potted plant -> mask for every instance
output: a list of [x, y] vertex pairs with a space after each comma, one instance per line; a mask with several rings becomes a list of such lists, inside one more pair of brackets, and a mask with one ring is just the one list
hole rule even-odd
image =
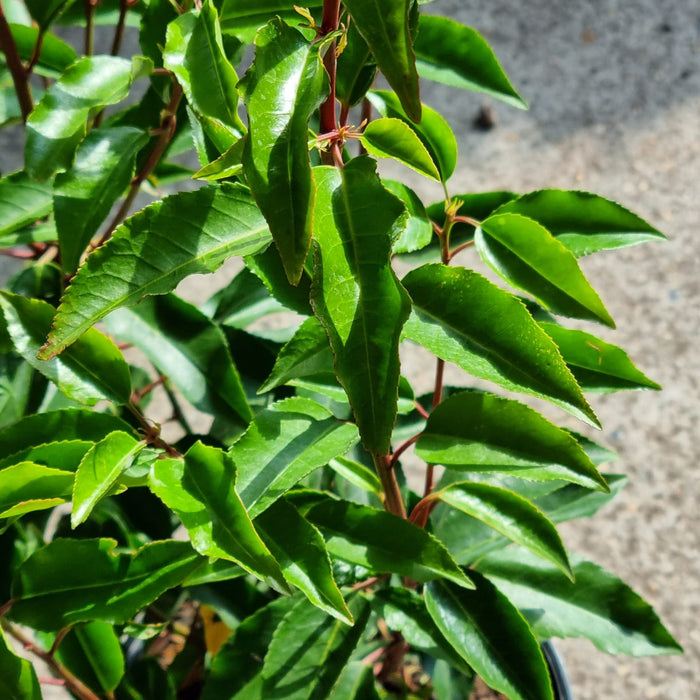
[[[588, 424], [601, 427], [584, 393], [659, 388], [615, 345], [561, 323], [561, 316], [614, 327], [614, 322], [577, 263], [584, 254], [664, 238], [656, 229], [620, 205], [591, 193], [556, 190], [455, 194], [448, 183], [457, 163], [456, 139], [445, 119], [420, 101], [418, 77], [488, 94], [518, 107], [526, 106], [480, 33], [444, 17], [424, 15], [415, 1], [317, 0], [300, 9], [289, 0], [50, 0], [0, 0], [1, 122], [25, 122], [25, 169], [0, 178], [0, 246], [26, 263], [0, 294], [1, 395], [0, 410], [0, 686], [4, 698], [40, 698], [41, 683], [62, 685], [77, 698], [468, 698], [476, 675], [507, 698], [553, 699], [552, 677], [540, 643], [552, 637], [586, 637], [606, 653], [673, 654], [680, 648], [646, 603], [613, 574], [566, 552], [554, 525], [593, 514], [620, 490], [625, 476], [602, 471], [615, 455], [582, 434], [558, 427], [536, 409], [547, 402]], [[421, 345], [436, 358], [434, 391], [417, 397], [401, 372], [399, 350], [403, 342]], [[443, 185], [444, 199], [427, 207], [406, 184], [379, 177], [377, 158], [392, 159]], [[213, 272], [232, 256], [243, 261], [232, 279], [198, 307], [176, 293], [189, 275]], [[490, 389], [447, 387], [443, 371], [449, 361]], [[58, 25], [84, 26], [81, 55], [56, 34]], [[423, 463], [421, 483], [406, 479], [401, 462], [410, 447]], [[515, 291], [509, 291], [469, 268], [477, 254]], [[48, 664], [53, 678], [39, 678], [31, 662], [15, 654], [17, 643]], [[140, 55], [119, 56], [126, 31], [138, 32]], [[285, 328], [264, 323], [279, 310], [296, 312]], [[155, 201], [129, 217], [140, 192], [155, 194]], [[240, 79], [235, 67], [252, 44], [252, 63]], [[104, 46], [93, 38], [103, 24], [114, 29]], [[195, 173], [179, 156], [193, 150], [200, 163]], [[391, 264], [403, 258], [412, 265], [401, 279]], [[175, 183], [176, 193], [163, 197], [159, 187]], [[379, 73], [390, 88], [373, 89]]]

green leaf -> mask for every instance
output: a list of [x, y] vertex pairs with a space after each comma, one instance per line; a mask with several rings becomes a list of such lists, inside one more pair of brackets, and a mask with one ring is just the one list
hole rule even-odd
[[74, 476], [72, 472], [50, 468], [34, 463], [26, 461], [0, 470], [0, 518], [8, 518], [29, 511], [25, 506], [30, 502], [30, 510], [42, 510], [67, 501], [70, 497]]
[[132, 61], [110, 56], [83, 57], [72, 64], [53, 85], [49, 87], [27, 121], [27, 138], [25, 150], [26, 172], [34, 179], [45, 180], [55, 172], [70, 168], [77, 146], [86, 135], [88, 118], [92, 109], [117, 103], [126, 97], [133, 81], [149, 70], [142, 57], [135, 57]]
[[628, 389], [661, 389], [660, 385], [652, 381], [636, 368], [624, 350], [583, 331], [570, 329], [549, 322], [540, 322], [540, 325], [558, 346], [564, 360], [569, 366], [577, 381], [584, 391], [607, 393]]
[[378, 691], [372, 666], [361, 661], [357, 661], [351, 660], [346, 666], [340, 678], [335, 685], [328, 700], [380, 700], [380, 696]]
[[501, 206], [497, 213], [517, 213], [537, 221], [548, 230], [578, 258], [601, 250], [617, 248], [651, 240], [664, 240], [665, 236], [645, 221], [616, 202], [588, 192], [548, 189], [525, 194]]
[[302, 272], [302, 276], [296, 285], [289, 284], [282, 261], [272, 245], [265, 250], [258, 254], [244, 257], [244, 261], [247, 267], [261, 280], [272, 296], [286, 308], [304, 316], [312, 316], [312, 311], [309, 300], [311, 279], [306, 269]]
[[262, 700], [261, 693], [263, 660], [273, 639], [273, 635], [286, 615], [294, 605], [300, 603], [300, 599], [278, 598], [241, 622], [213, 660], [202, 694], [202, 700], [220, 700], [224, 698], [231, 700]]
[[377, 67], [366, 42], [359, 33], [355, 23], [350, 22], [346, 35], [346, 46], [337, 59], [336, 78], [336, 98], [346, 107], [352, 107], [359, 103], [371, 87], [376, 75]]
[[282, 592], [287, 592], [288, 588], [279, 566], [257, 533], [235, 488], [237, 476], [232, 460], [222, 451], [197, 442], [188, 451], [183, 459], [159, 459], [154, 465], [150, 479], [150, 489], [178, 516], [189, 533], [194, 549], [207, 556], [223, 558], [234, 561], [248, 571]]
[[87, 245], [109, 213], [112, 207], [130, 183], [133, 173], [136, 156], [149, 140], [143, 131], [129, 127], [116, 127], [92, 130], [78, 148], [74, 165], [68, 172], [59, 174], [55, 180], [53, 203], [63, 268], [68, 273], [74, 272]]
[[108, 435], [90, 449], [81, 462], [75, 475], [75, 484], [73, 490], [73, 502], [71, 516], [71, 527], [75, 528], [86, 520], [97, 503], [108, 494], [117, 482], [122, 473], [130, 466], [137, 454], [144, 446], [127, 433], [116, 431]]
[[419, 124], [413, 123], [404, 110], [395, 94], [387, 91], [371, 91], [367, 96], [371, 103], [384, 117], [398, 119], [405, 122], [417, 135], [422, 142], [439, 171], [443, 181], [447, 181], [454, 171], [457, 163], [457, 143], [454, 133], [444, 118], [436, 111], [426, 105], [422, 106], [422, 118]]
[[356, 565], [362, 566], [377, 574], [395, 573], [423, 583], [441, 577], [454, 581], [461, 586], [471, 587], [470, 579], [459, 568], [443, 545], [431, 535], [408, 521], [385, 511], [354, 503], [327, 497], [310, 507], [304, 516], [321, 530], [325, 537], [328, 550], [333, 556]]
[[225, 337], [220, 328], [195, 307], [172, 294], [153, 297], [147, 297], [134, 307], [119, 309], [108, 316], [106, 323], [107, 329], [118, 338], [139, 348], [159, 371], [168, 377], [188, 401], [203, 412], [225, 416], [247, 426], [253, 416], [245, 395], [240, 378], [231, 357]]
[[113, 343], [97, 330], [91, 329], [69, 350], [60, 357], [47, 361], [37, 360], [37, 355], [52, 325], [55, 310], [49, 303], [4, 292], [0, 294], [0, 307], [4, 314], [8, 329], [16, 349], [29, 364], [57, 385], [60, 391], [73, 400], [91, 405], [104, 398], [119, 404], [126, 404], [130, 401], [131, 387], [129, 369], [121, 353]]
[[[20, 462], [27, 461], [65, 471], [75, 472], [86, 452], [92, 447], [93, 443], [89, 441], [79, 440], [67, 440], [50, 442], [28, 447], [0, 460], [0, 468], [14, 465]], [[34, 435], [34, 442], [38, 437]]]
[[328, 338], [319, 321], [314, 317], [310, 317], [301, 324], [293, 336], [282, 348], [278, 354], [272, 372], [258, 391], [259, 394], [269, 391], [288, 382], [293, 379], [310, 375], [326, 370], [333, 363], [328, 342]]
[[76, 626], [64, 637], [56, 654], [56, 659], [74, 673], [91, 687], [99, 687], [106, 693], [113, 691], [119, 684], [125, 672], [125, 662], [119, 639], [111, 624], [99, 621], [95, 621], [82, 625]]
[[351, 16], [353, 22], [371, 50], [380, 69], [396, 93], [407, 116], [415, 123], [421, 122], [421, 104], [419, 92], [419, 82], [409, 25], [410, 0], [400, 0], [389, 4], [377, 2], [377, 0], [346, 0], [345, 4]]
[[410, 272], [402, 281], [412, 298], [414, 310], [404, 329], [405, 336], [423, 346], [442, 359], [453, 362], [472, 375], [491, 381], [507, 389], [526, 393], [549, 400], [587, 422], [600, 425], [554, 343], [532, 318], [521, 301], [473, 271], [439, 264], [428, 264]]
[[390, 630], [399, 632], [413, 649], [422, 651], [432, 657], [446, 660], [450, 665], [464, 673], [470, 674], [470, 669], [437, 627], [428, 613], [423, 597], [412, 590], [392, 587], [375, 591], [371, 599], [372, 606], [380, 617], [384, 620]]
[[475, 578], [476, 590], [466, 590], [446, 581], [430, 582], [425, 591], [427, 609], [439, 629], [455, 649], [490, 687], [506, 695], [512, 700], [554, 700], [546, 663], [538, 643], [528, 624], [515, 607], [488, 580], [477, 574]]
[[[223, 31], [236, 37], [247, 44], [252, 43], [256, 36], [257, 30], [263, 26], [272, 16], [277, 15], [291, 23], [303, 21], [302, 16], [294, 10], [296, 0], [222, 0], [221, 23]], [[304, 4], [304, 8], [320, 8], [324, 0], [308, 0]]]
[[365, 149], [371, 154], [377, 157], [394, 159], [419, 173], [440, 182], [440, 174], [428, 151], [416, 133], [404, 122], [395, 118], [383, 118], [371, 121], [365, 128], [360, 140]]
[[75, 440], [97, 442], [114, 430], [131, 431], [130, 425], [113, 415], [82, 409], [62, 409], [28, 416], [8, 427], [0, 431], [0, 457], [5, 457], [36, 446], [37, 435], [41, 435], [41, 442], [46, 443], [68, 440]]
[[488, 94], [518, 108], [527, 108], [527, 104], [513, 87], [490, 46], [477, 31], [446, 17], [421, 14], [415, 46], [417, 68], [422, 77], [452, 86]]
[[301, 34], [276, 17], [257, 33], [254, 63], [239, 84], [249, 115], [249, 132], [243, 155], [245, 174], [254, 196], [267, 220], [290, 283], [297, 284], [301, 276], [311, 241], [311, 217], [314, 188], [307, 144], [308, 122], [315, 109], [320, 105], [328, 91], [328, 80], [319, 55], [320, 43], [310, 44]]
[[74, 0], [26, 0], [26, 4], [32, 17], [41, 28], [46, 28], [51, 24], [71, 5], [76, 1]]
[[565, 548], [554, 525], [542, 512], [529, 501], [512, 491], [487, 484], [467, 482], [453, 484], [435, 493], [435, 498], [452, 507], [480, 520], [510, 539], [552, 562], [568, 576], [572, 574]]
[[518, 214], [495, 214], [483, 221], [475, 236], [476, 247], [483, 259], [510, 284], [531, 294], [550, 311], [563, 315], [598, 321], [614, 328], [615, 324], [596, 293], [584, 276], [573, 254], [544, 228], [536, 222]]
[[0, 179], [0, 237], [3, 237], [28, 225], [50, 214], [52, 210], [51, 185], [32, 181], [22, 170]]
[[358, 595], [350, 603], [350, 610], [355, 622], [353, 626], [349, 626], [331, 617], [323, 611], [310, 605], [303, 599], [289, 611], [275, 632], [265, 659], [262, 674], [263, 678], [262, 695], [266, 700], [306, 700], [327, 698], [349, 660], [363, 633], [370, 617], [370, 606], [364, 598]]
[[380, 480], [376, 474], [364, 465], [344, 457], [339, 457], [330, 461], [328, 465], [331, 469], [344, 479], [370, 493], [374, 493], [377, 497], [381, 497], [383, 491]]
[[106, 244], [89, 256], [76, 275], [63, 298], [48, 343], [42, 351], [42, 358], [49, 358], [58, 354], [101, 318], [119, 307], [135, 305], [143, 296], [168, 293], [189, 274], [213, 272], [230, 256], [254, 253], [270, 243], [266, 224], [250, 195], [241, 186], [223, 185], [173, 195], [151, 205], [123, 223]]
[[166, 44], [163, 54], [164, 66], [174, 73], [182, 87], [189, 104], [198, 115], [203, 115], [226, 129], [234, 140], [240, 138], [245, 132], [245, 128], [238, 114], [238, 93], [236, 87], [239, 78], [225, 54], [216, 8], [209, 0], [205, 0], [199, 12], [186, 12], [168, 24]]
[[[48, 32], [44, 32], [39, 56], [34, 68], [34, 72], [45, 77], [56, 79], [73, 63], [77, 60], [78, 56], [72, 46], [56, 36]], [[27, 63], [32, 59], [40, 31], [38, 27], [10, 24], [10, 28], [17, 47], [20, 58]]]
[[203, 167], [191, 176], [194, 179], [201, 179], [209, 181], [214, 181], [238, 175], [243, 171], [243, 166], [242, 162], [245, 139], [242, 138], [237, 141], [223, 154], [213, 161]]
[[327, 409], [308, 399], [296, 397], [281, 401], [258, 413], [245, 434], [232, 446], [229, 452], [238, 473], [237, 490], [251, 517], [255, 518], [303, 478], [332, 459], [346, 453], [357, 440], [357, 430], [354, 425], [337, 420]]
[[423, 248], [432, 242], [433, 235], [433, 228], [422, 201], [414, 191], [399, 181], [383, 179], [382, 184], [403, 202], [409, 214], [406, 228], [394, 245], [393, 254], [409, 253]]
[[322, 537], [318, 530], [302, 517], [294, 506], [280, 498], [255, 520], [255, 525], [262, 538], [280, 565], [287, 581], [301, 590], [313, 605], [342, 621], [352, 625], [353, 619], [333, 578], [330, 560]]
[[202, 562], [188, 543], [171, 540], [150, 543], [134, 551], [114, 551], [117, 543], [114, 539], [97, 539], [57, 539], [35, 552], [18, 567], [12, 583], [12, 596], [15, 602], [8, 616], [19, 623], [41, 630], [57, 631], [69, 625], [92, 620], [100, 620], [117, 624], [124, 623], [139, 610], [152, 602], [167, 590], [177, 585]]
[[0, 696], [17, 700], [42, 700], [42, 694], [35, 670], [31, 662], [16, 655], [7, 642], [4, 632], [0, 628]]
[[535, 500], [535, 504], [553, 523], [559, 523], [579, 518], [591, 517], [601, 508], [615, 498], [625, 485], [627, 476], [619, 474], [602, 474], [610, 488], [610, 493], [603, 493], [595, 491], [573, 484], [569, 484]]
[[[506, 471], [511, 475], [540, 480], [563, 479], [608, 492], [606, 482], [573, 437], [524, 404], [493, 395], [476, 391], [465, 391], [450, 396], [431, 413], [424, 431], [416, 444], [416, 455], [430, 463], [439, 464], [468, 471]], [[523, 475], [519, 470], [528, 470]]]
[[388, 454], [391, 434], [396, 418], [399, 376], [398, 345], [402, 327], [410, 312], [410, 300], [390, 266], [391, 247], [405, 226], [407, 216], [403, 205], [383, 187], [375, 171], [376, 163], [368, 158], [356, 158], [340, 170], [326, 167], [316, 169], [317, 193], [314, 211], [314, 272], [311, 301], [316, 315], [326, 330], [335, 359], [336, 373], [348, 396], [366, 449], [376, 454]]
[[479, 562], [478, 567], [523, 613], [539, 638], [560, 637], [580, 637], [589, 639], [594, 645], [606, 653], [645, 656], [679, 653], [681, 648], [664, 627], [651, 607], [618, 578], [594, 564], [578, 558], [573, 558], [574, 584], [550, 564], [523, 551], [511, 548], [489, 556]]

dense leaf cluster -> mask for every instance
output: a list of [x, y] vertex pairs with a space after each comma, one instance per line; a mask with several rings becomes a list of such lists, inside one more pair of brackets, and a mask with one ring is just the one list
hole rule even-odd
[[[0, 248], [27, 263], [0, 296], [0, 696], [28, 700], [42, 697], [34, 667], [14, 654], [10, 640], [27, 645], [77, 698], [298, 699], [467, 698], [475, 674], [513, 700], [554, 698], [540, 642], [550, 637], [586, 637], [606, 653], [671, 654], [679, 648], [648, 605], [614, 575], [567, 553], [554, 525], [593, 514], [620, 490], [625, 477], [601, 471], [616, 456], [585, 437], [557, 426], [511, 392], [551, 403], [590, 425], [599, 426], [585, 393], [657, 388], [617, 346], [560, 322], [560, 316], [614, 327], [614, 320], [578, 265], [580, 256], [664, 237], [655, 228], [615, 202], [582, 191], [452, 193], [449, 182], [457, 163], [457, 140], [445, 118], [420, 101], [420, 79], [437, 81], [526, 107], [479, 32], [423, 10], [418, 0], [316, 0], [299, 9], [289, 0], [1, 0], [0, 9], [0, 126], [26, 122], [25, 169], [0, 176]], [[198, 307], [177, 295], [178, 283], [193, 274], [214, 272], [232, 256], [243, 261], [231, 282]], [[417, 397], [401, 370], [399, 350], [406, 341], [423, 347], [437, 359], [435, 390]], [[379, 176], [376, 158], [392, 159], [443, 185], [444, 200], [426, 206], [408, 185]], [[445, 362], [509, 395], [442, 385]], [[424, 485], [405, 480], [400, 461], [410, 446], [424, 463]], [[499, 286], [469, 267], [469, 254], [480, 256], [516, 293]], [[65, 24], [85, 28], [81, 53], [60, 38]], [[138, 34], [142, 56], [119, 56], [124, 33]], [[173, 414], [156, 424], [150, 399], [159, 392]], [[114, 27], [112, 46], [96, 45], [94, 26]], [[141, 191], [157, 195], [151, 204], [129, 217]], [[252, 65], [239, 78], [239, 64], [251, 44]], [[198, 182], [162, 198], [162, 186]], [[411, 271], [399, 279], [393, 261], [411, 262]], [[266, 322], [287, 311], [284, 329]], [[373, 89], [379, 73], [391, 89]]]

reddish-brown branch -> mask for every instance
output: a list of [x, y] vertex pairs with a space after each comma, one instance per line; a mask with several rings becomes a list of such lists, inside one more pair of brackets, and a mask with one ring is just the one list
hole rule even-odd
[[52, 654], [43, 650], [11, 624], [3, 622], [3, 628], [7, 633], [18, 641], [26, 649], [46, 663], [51, 670], [64, 681], [65, 687], [72, 693], [81, 700], [99, 700], [99, 696], [92, 691], [80, 680], [54, 658]]
[[[335, 92], [337, 59], [336, 52], [336, 44], [334, 40], [327, 49], [324, 59], [324, 66], [328, 74], [330, 90], [327, 98], [320, 108], [320, 132], [331, 132], [337, 130], [336, 111], [336, 101]], [[326, 36], [338, 29], [340, 12], [340, 0], [324, 0], [320, 36]], [[322, 152], [322, 159], [325, 164], [333, 164], [335, 159], [332, 152]]]
[[44, 38], [44, 31], [40, 28], [35, 45], [28, 65], [27, 66], [26, 71], [27, 79], [31, 73], [38, 62], [40, 57], [43, 46]]
[[183, 94], [182, 88], [177, 82], [173, 81], [171, 98], [163, 113], [159, 138], [149, 157], [132, 181], [129, 192], [118, 211], [108, 225], [98, 243], [95, 247], [99, 247], [111, 237], [114, 231], [128, 213], [142, 185], [156, 166], [174, 135], [176, 126], [176, 113]]
[[422, 433], [418, 433], [413, 436], [407, 440], [396, 449], [391, 456], [390, 464], [392, 468], [395, 466], [403, 452], [416, 442]]
[[20, 106], [22, 117], [25, 122], [33, 110], [34, 106], [33, 99], [27, 73], [21, 61], [16, 43], [12, 34], [3, 9], [2, 2], [0, 2], [0, 49], [5, 56], [6, 62], [12, 77], [16, 95]]
[[407, 516], [405, 507], [393, 467], [390, 456], [375, 455], [373, 455], [376, 470], [380, 479], [384, 493], [384, 501], [385, 509], [390, 512], [403, 518]]
[[0, 617], [2, 617], [6, 615], [12, 607], [14, 603], [14, 599], [10, 599], [0, 607]]

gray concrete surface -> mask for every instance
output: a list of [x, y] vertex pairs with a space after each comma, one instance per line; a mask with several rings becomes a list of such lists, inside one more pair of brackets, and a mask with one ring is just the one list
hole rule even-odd
[[[589, 189], [619, 201], [651, 221], [669, 236], [669, 242], [603, 253], [582, 263], [619, 326], [616, 332], [593, 331], [626, 349], [641, 368], [665, 387], [663, 393], [636, 393], [594, 398], [592, 402], [605, 428], [601, 439], [621, 454], [614, 470], [629, 474], [630, 482], [622, 496], [594, 519], [565, 526], [563, 532], [568, 547], [612, 570], [650, 601], [687, 651], [684, 656], [638, 660], [604, 655], [586, 642], [559, 642], [568, 667], [576, 700], [692, 700], [700, 696], [700, 530], [697, 513], [700, 411], [698, 342], [700, 289], [700, 245], [696, 237], [700, 214], [700, 3], [696, 0], [590, 0], [578, 2], [441, 0], [422, 9], [452, 16], [480, 30], [490, 42], [513, 81], [532, 107], [524, 113], [486, 98], [425, 83], [423, 99], [445, 114], [458, 135], [462, 163], [451, 184], [452, 193], [498, 189], [525, 191], [546, 187]], [[471, 122], [484, 101], [496, 110], [497, 127], [487, 133], [474, 130]], [[429, 389], [433, 376], [420, 354], [405, 358], [419, 388]], [[17, 138], [0, 132], [0, 168], [6, 172], [16, 157], [8, 148]], [[413, 184], [429, 199], [440, 193], [416, 177]], [[205, 297], [201, 288], [192, 295]], [[471, 266], [474, 256], [462, 260]], [[551, 414], [565, 424], [563, 415]]]

